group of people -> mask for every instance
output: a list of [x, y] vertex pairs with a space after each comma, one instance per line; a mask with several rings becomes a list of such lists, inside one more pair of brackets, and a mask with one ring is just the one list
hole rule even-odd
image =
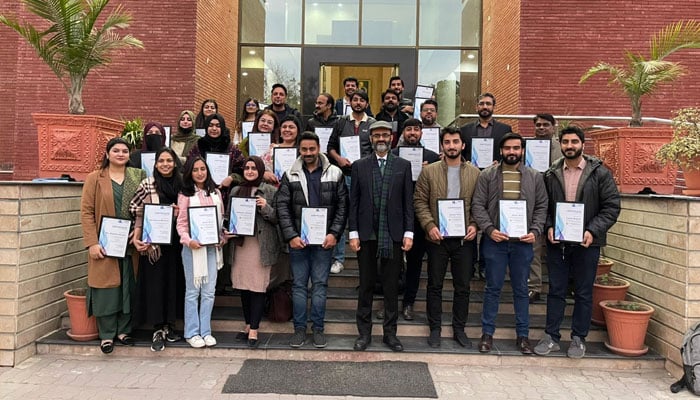
[[[311, 319], [311, 344], [320, 348], [327, 346], [324, 324], [329, 274], [343, 271], [345, 243], [358, 255], [359, 279], [354, 350], [364, 351], [372, 341], [372, 304], [378, 283], [383, 292], [383, 343], [393, 351], [404, 350], [397, 336], [398, 316], [412, 321], [423, 258], [428, 253], [427, 317], [430, 330], [428, 345], [441, 346], [442, 290], [448, 264], [453, 278], [452, 336], [461, 347], [473, 346], [465, 331], [469, 306], [470, 282], [475, 273], [484, 275], [486, 281], [479, 352], [491, 352], [501, 292], [508, 271], [513, 291], [518, 349], [524, 354], [557, 352], [570, 278], [574, 281], [575, 301], [569, 357], [583, 358], [591, 314], [593, 281], [601, 246], [605, 245], [607, 231], [616, 221], [620, 207], [619, 194], [611, 175], [599, 160], [583, 154], [585, 134], [578, 126], [567, 127], [555, 135], [556, 122], [550, 114], [538, 114], [534, 120], [537, 139], [550, 140], [550, 168], [542, 173], [524, 164], [526, 139], [492, 117], [496, 98], [488, 92], [477, 99], [478, 120], [461, 128], [438, 126], [438, 103], [432, 98], [420, 104], [420, 119], [412, 119], [413, 106], [403, 98], [403, 80], [392, 76], [376, 117], [369, 116], [369, 99], [353, 77], [344, 80], [345, 97], [337, 101], [327, 92], [318, 95], [313, 117], [302, 123], [299, 112], [286, 104], [286, 87], [278, 83], [271, 88], [272, 105], [262, 110], [256, 99], [246, 99], [234, 137], [244, 122], [254, 122], [251, 132], [271, 133], [270, 149], [260, 156], [247, 156], [246, 139], [231, 143], [231, 133], [214, 100], [205, 100], [198, 116], [183, 110], [169, 147], [165, 147], [165, 133], [160, 123], [147, 123], [141, 152], [155, 151], [153, 174], [147, 179], [143, 170], [130, 167], [130, 150], [123, 138], [110, 139], [101, 168], [86, 177], [81, 207], [84, 242], [88, 250], [88, 312], [97, 317], [102, 352], [112, 353], [114, 344], [134, 345], [130, 335], [133, 324], [149, 324], [154, 327], [152, 351], [164, 350], [166, 343], [181, 339], [174, 331], [175, 319], [184, 313], [184, 337], [192, 347], [215, 346], [211, 320], [218, 271], [228, 263], [233, 288], [240, 290], [245, 326], [236, 338], [256, 347], [265, 304], [265, 293], [273, 283], [291, 276], [294, 331], [288, 344], [295, 349], [308, 342], [308, 323]], [[104, 216], [133, 220], [133, 234], [126, 257], [107, 257], [99, 232]], [[558, 242], [554, 234], [557, 203], [583, 203], [584, 234], [579, 242]], [[145, 234], [144, 208], [147, 203], [173, 207], [173, 235], [169, 244], [150, 244]], [[190, 208], [215, 205], [220, 223], [219, 243], [203, 246], [190, 229]], [[256, 198], [255, 227], [253, 236], [240, 236], [227, 231], [231, 197]], [[549, 270], [546, 333], [536, 346], [529, 344], [529, 303], [539, 299], [543, 263]], [[503, 229], [503, 201], [522, 201], [527, 233], [514, 237]], [[481, 170], [471, 163], [473, 138], [493, 138], [493, 162]], [[464, 230], [457, 237], [446, 229], [441, 201], [457, 201]], [[274, 148], [297, 148], [298, 158], [280, 177], [274, 173]], [[325, 237], [311, 242], [304, 213], [324, 209]], [[229, 175], [215, 183], [206, 160], [209, 153], [229, 155]], [[440, 128], [439, 153], [421, 147], [422, 129]], [[413, 163], [401, 157], [400, 146], [422, 148], [422, 163], [417, 177]], [[359, 144], [359, 158], [351, 159], [345, 145], [355, 135]], [[405, 284], [401, 311], [398, 302], [400, 277], [405, 258]], [[204, 137], [195, 136], [195, 129], [205, 129]]]

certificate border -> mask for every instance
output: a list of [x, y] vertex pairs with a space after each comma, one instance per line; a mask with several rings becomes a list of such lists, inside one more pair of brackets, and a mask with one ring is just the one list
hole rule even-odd
[[[139, 156], [140, 156], [141, 168], [143, 170], [147, 173], [147, 177], [153, 177], [153, 174], [156, 168], [155, 167], [156, 162], [157, 164], [157, 159], [155, 159], [155, 154], [158, 152], [152, 151], [143, 151], [145, 152], [141, 152]], [[145, 154], [153, 154], [154, 156], [154, 164], [150, 175], [148, 175], [148, 170], [144, 167], [143, 156]]]
[[[402, 146], [397, 146], [398, 151], [398, 156], [400, 157], [401, 152], [401, 148], [403, 148], [416, 149], [416, 148], [421, 150], [421, 172], [423, 168], [423, 163], [425, 156], [425, 149], [424, 147], [401, 145]], [[419, 175], [420, 177], [420, 172], [418, 177], [417, 175], [414, 180], [412, 176], [412, 180], [413, 182], [417, 182]]]
[[583, 227], [582, 236], [580, 241], [564, 240], [560, 240], [556, 238], [557, 221], [556, 217], [557, 213], [558, 204], [562, 203], [565, 204], [581, 204], [584, 208], [584, 219], [585, 217], [585, 204], [580, 202], [569, 202], [563, 201], [565, 202], [555, 202], [555, 212], [554, 216], [555, 222], [553, 228], [554, 232], [553, 233], [553, 238], [554, 240], [562, 243], [579, 244], [583, 242], [583, 237], [585, 234], [586, 229], [585, 228], [585, 221], [583, 221]]
[[[98, 233], [98, 245], [99, 243], [99, 238], [101, 235], [104, 226], [104, 222], [106, 219], [117, 220], [121, 220], [129, 222], [130, 226], [129, 227], [129, 231], [130, 233], [133, 226], [133, 222], [129, 219], [120, 218], [116, 217], [106, 216], [103, 215], [100, 220], [100, 229]], [[125, 244], [123, 247], [123, 255], [119, 256], [111, 255], [106, 255], [106, 257], [115, 258], [125, 258], [129, 242], [128, 236], [127, 234], [127, 239]], [[105, 251], [106, 253], [106, 248]]]
[[268, 142], [268, 149], [270, 144], [272, 144], [272, 134], [270, 133], [256, 132], [249, 132], [248, 135], [248, 154], [251, 155], [255, 155], [260, 157], [265, 153], [259, 154], [252, 154], [250, 150], [254, 147], [252, 143], [253, 141], [251, 135], [268, 135], [270, 140]]
[[[174, 211], [173, 207], [169, 205], [162, 204], [144, 203], [143, 219], [145, 223], [146, 217], [146, 209], [150, 207], [166, 207], [170, 208], [171, 222], [168, 228], [170, 234], [168, 235], [171, 239], [167, 243], [161, 242], [144, 242], [150, 244], [167, 245], [171, 245], [172, 243], [173, 229], [172, 231], [173, 224], [172, 226], [172, 221], [174, 217]], [[144, 233], [142, 228], [142, 237], [139, 239], [143, 241], [143, 235]]]
[[[207, 167], [208, 173], [210, 176], [211, 174], [211, 169], [207, 161], [207, 158], [209, 154], [217, 155], [226, 156], [228, 160], [228, 164], [226, 177], [230, 176], [232, 172], [231, 167], [231, 155], [230, 153], [222, 152], [207, 152], [204, 158], [205, 163]], [[221, 184], [219, 183], [216, 185], [218, 186]], [[212, 179], [213, 181], [213, 176]]]
[[255, 197], [235, 196], [230, 196], [229, 200], [228, 227], [229, 233], [235, 234], [236, 236], [247, 237], [254, 237], [257, 230], [257, 204], [255, 211], [256, 215], [254, 216], [253, 227], [253, 233], [251, 234], [231, 233], [231, 213], [233, 210], [233, 198], [249, 198], [255, 200]]
[[[296, 155], [295, 160], [299, 157], [299, 153], [298, 148], [294, 147], [282, 147], [278, 146], [273, 148], [272, 161], [273, 173], [277, 176], [275, 169], [276, 165], [276, 154], [278, 150], [283, 151], [285, 151], [294, 150]], [[282, 172], [282, 176], [278, 176], [278, 179], [282, 179], [286, 170]]]
[[[462, 204], [462, 209], [464, 213], [465, 199], [461, 198], [439, 198], [436, 203], [437, 207], [438, 215], [438, 230], [440, 230], [440, 219], [441, 215], [439, 211], [440, 209], [440, 202], [447, 201], [460, 201]], [[457, 235], [443, 236], [443, 238], [456, 238], [463, 239], [467, 234], [469, 224], [466, 218], [466, 214], [464, 214], [464, 222], [465, 230], [464, 235]]]
[[[322, 208], [327, 210], [326, 213], [326, 227], [325, 234], [324, 236], [328, 235], [329, 231], [328, 230], [328, 218], [330, 210], [330, 206], [305, 206], [301, 208], [300, 221], [300, 222], [304, 222], [302, 217], [304, 208], [305, 209], [320, 209]], [[299, 227], [300, 231], [300, 239], [307, 245], [316, 246], [320, 246], [323, 244], [314, 244], [306, 243], [302, 237], [301, 236], [301, 226]]]
[[191, 215], [191, 210], [198, 208], [214, 208], [215, 210], [216, 221], [217, 229], [218, 230], [217, 235], [218, 241], [214, 243], [205, 243], [199, 242], [201, 246], [218, 245], [221, 239], [221, 235], [219, 221], [219, 216], [215, 205], [206, 205], [202, 206], [192, 206], [188, 207], [188, 229], [191, 237], [192, 220]]

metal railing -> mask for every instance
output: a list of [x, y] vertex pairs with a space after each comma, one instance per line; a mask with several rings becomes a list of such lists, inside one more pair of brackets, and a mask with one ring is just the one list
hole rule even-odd
[[[558, 121], [625, 121], [629, 122], [633, 119], [631, 117], [611, 116], [591, 116], [569, 115], [554, 115], [554, 118]], [[535, 114], [529, 114], [525, 115], [521, 114], [493, 114], [494, 118], [504, 119], [531, 120], [535, 117]], [[649, 122], [667, 125], [671, 125], [672, 121], [670, 119], [666, 119], [651, 117], [642, 117], [642, 122]], [[479, 114], [459, 114], [449, 125], [455, 125], [460, 119], [469, 119], [478, 118]], [[607, 126], [599, 125], [595, 125], [596, 128], [608, 128]]]

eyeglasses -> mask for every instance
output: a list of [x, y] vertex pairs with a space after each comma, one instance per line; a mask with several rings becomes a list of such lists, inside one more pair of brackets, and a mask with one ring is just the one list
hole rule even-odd
[[257, 107], [257, 104], [255, 103], [246, 103], [245, 106], [248, 107]]

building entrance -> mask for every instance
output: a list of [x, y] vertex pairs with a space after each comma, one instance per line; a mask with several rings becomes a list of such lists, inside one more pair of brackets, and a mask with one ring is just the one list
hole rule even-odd
[[389, 78], [400, 74], [398, 64], [371, 65], [345, 64], [321, 64], [319, 75], [319, 92], [327, 92], [333, 95], [337, 99], [344, 97], [344, 79], [351, 76], [357, 78], [359, 89], [367, 92], [370, 100], [370, 104], [374, 104], [374, 110], [379, 110], [381, 103], [381, 94], [388, 86]]

